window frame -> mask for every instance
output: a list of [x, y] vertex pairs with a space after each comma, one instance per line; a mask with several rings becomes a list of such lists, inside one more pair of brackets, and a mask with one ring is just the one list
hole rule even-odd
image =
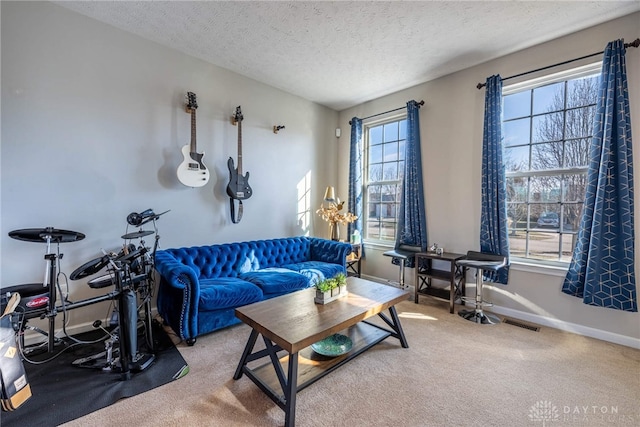
[[[363, 234], [362, 238], [363, 242], [371, 246], [386, 247], [394, 247], [397, 236], [398, 213], [401, 200], [397, 200], [397, 206], [395, 213], [393, 239], [389, 240], [369, 237], [368, 229], [369, 225], [369, 188], [372, 184], [376, 186], [383, 185], [397, 185], [402, 186], [404, 178], [404, 170], [402, 170], [402, 179], [377, 181], [370, 183], [370, 160], [369, 156], [370, 152], [369, 130], [376, 127], [407, 120], [407, 114], [405, 112], [363, 122], [363, 141], [364, 157], [363, 168]], [[406, 145], [406, 134], [403, 140], [397, 140], [398, 142], [403, 141]], [[401, 161], [404, 166], [404, 154]], [[383, 158], [382, 165], [385, 163]], [[383, 140], [382, 144], [384, 144], [384, 135]], [[394, 162], [399, 162], [399, 159]]]
[[[602, 62], [599, 61], [551, 74], [504, 86], [501, 94], [502, 98], [506, 96], [531, 90], [544, 86], [590, 76], [597, 76], [601, 71]], [[572, 175], [587, 175], [588, 163], [582, 166], [563, 167], [540, 170], [530, 170], [515, 172], [505, 171], [505, 178], [527, 178], [539, 176], [552, 176], [560, 178], [560, 188], [563, 192], [564, 184], [564, 177]], [[515, 256], [510, 253], [510, 261], [515, 264], [528, 265], [547, 269], [568, 268], [570, 262], [559, 259], [548, 260], [523, 256]], [[530, 194], [530, 183], [527, 179], [527, 199], [523, 203], [527, 208], [526, 220], [527, 224], [524, 230], [526, 234], [525, 243], [525, 255], [528, 250], [530, 240], [529, 233], [534, 232], [545, 231], [540, 227], [534, 226], [531, 221], [531, 205], [542, 204], [544, 202], [532, 202]], [[572, 202], [564, 200], [562, 195], [557, 202], [546, 202], [550, 204], [559, 205], [559, 226], [556, 232], [559, 236], [558, 249], [562, 251], [562, 238], [578, 234], [578, 229], [568, 232], [563, 229], [563, 206]], [[529, 127], [529, 140], [527, 144], [520, 144], [516, 146], [528, 147], [530, 157], [534, 146], [541, 143], [534, 141], [532, 133], [534, 128], [532, 123]], [[566, 92], [565, 95], [565, 103], [562, 110], [563, 114], [572, 109], [585, 107], [571, 107], [566, 104]], [[568, 141], [582, 138], [565, 138], [564, 130], [560, 142], [564, 145]], [[535, 113], [531, 109], [528, 116], [532, 119], [537, 116], [541, 116], [546, 113]], [[584, 205], [584, 196], [581, 201], [573, 201]], [[506, 120], [517, 120], [520, 116]], [[503, 127], [505, 122], [503, 117], [501, 122]], [[590, 133], [588, 141], [593, 137]], [[511, 201], [507, 200], [508, 208]], [[559, 252], [559, 257], [563, 256]]]

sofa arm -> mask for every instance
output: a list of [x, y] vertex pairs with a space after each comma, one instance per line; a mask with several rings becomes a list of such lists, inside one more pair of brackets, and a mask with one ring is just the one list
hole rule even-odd
[[174, 331], [184, 340], [194, 339], [198, 334], [197, 328], [198, 304], [200, 297], [199, 280], [194, 270], [180, 262], [167, 251], [157, 251], [155, 258], [155, 268], [160, 277], [157, 301], [158, 312]]
[[353, 248], [349, 243], [317, 238], [310, 238], [311, 246], [310, 244], [311, 261], [319, 261], [338, 264], [343, 266], [346, 272], [346, 258]]

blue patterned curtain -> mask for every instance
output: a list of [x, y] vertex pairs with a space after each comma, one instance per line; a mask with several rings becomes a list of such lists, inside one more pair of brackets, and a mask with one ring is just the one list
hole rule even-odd
[[[357, 221], [348, 224], [348, 234], [347, 238], [348, 240], [355, 230], [358, 230], [362, 239], [363, 233], [363, 175], [364, 171], [363, 162], [364, 151], [363, 147], [362, 128], [362, 120], [358, 118], [354, 117], [351, 122], [350, 159], [349, 168], [348, 211], [357, 216]], [[364, 246], [361, 246], [361, 251], [360, 256], [364, 257]]]
[[564, 293], [582, 298], [585, 304], [605, 307], [627, 311], [637, 312], [637, 304], [634, 265], [634, 212], [631, 123], [627, 85], [624, 40], [618, 40], [608, 44], [604, 54], [592, 139], [590, 147], [585, 200], [578, 235], [578, 239], [562, 289]]
[[[509, 245], [507, 229], [506, 186], [501, 127], [502, 123], [502, 78], [498, 75], [487, 78], [486, 83], [482, 165], [482, 203], [480, 241], [481, 252], [503, 255], [509, 258]], [[508, 265], [498, 271], [485, 274], [485, 279], [496, 283], [507, 284], [508, 280]]]
[[[405, 146], [405, 153], [404, 176], [402, 187], [400, 208], [398, 215], [398, 221], [395, 248], [397, 249], [402, 245], [420, 246], [423, 252], [427, 250], [427, 239], [426, 216], [424, 197], [422, 171], [419, 114], [420, 105], [413, 99], [407, 103], [407, 136]], [[410, 258], [404, 263], [408, 267], [414, 268], [414, 258]], [[393, 258], [394, 264], [400, 261]]]

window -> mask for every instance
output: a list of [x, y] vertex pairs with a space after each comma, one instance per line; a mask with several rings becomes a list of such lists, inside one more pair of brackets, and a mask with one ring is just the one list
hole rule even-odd
[[369, 125], [365, 125], [366, 164], [365, 187], [365, 219], [364, 223], [365, 239], [384, 242], [395, 242], [399, 207], [401, 200], [402, 182], [404, 174], [404, 159], [406, 136], [406, 118]]
[[589, 150], [598, 89], [599, 63], [581, 69], [556, 75], [552, 78], [525, 83], [503, 89], [503, 117], [504, 161], [506, 169], [508, 231], [511, 256], [544, 262], [569, 262], [577, 239], [577, 233], [584, 201]]

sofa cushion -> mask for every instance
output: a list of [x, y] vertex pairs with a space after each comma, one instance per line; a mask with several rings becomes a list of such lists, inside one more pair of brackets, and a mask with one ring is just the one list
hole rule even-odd
[[333, 277], [339, 273], [345, 273], [345, 269], [342, 265], [329, 263], [318, 261], [307, 261], [293, 264], [288, 264], [281, 267], [299, 272], [305, 276], [310, 280], [310, 287], [325, 279]]
[[261, 289], [257, 286], [244, 280], [236, 278], [216, 278], [210, 279], [200, 280], [200, 297], [198, 309], [205, 311], [220, 310], [218, 309], [237, 307], [260, 301], [264, 299], [264, 295]]
[[279, 294], [291, 292], [309, 287], [310, 279], [306, 276], [288, 269], [273, 267], [245, 273], [239, 277], [260, 287], [265, 295], [270, 294]]

